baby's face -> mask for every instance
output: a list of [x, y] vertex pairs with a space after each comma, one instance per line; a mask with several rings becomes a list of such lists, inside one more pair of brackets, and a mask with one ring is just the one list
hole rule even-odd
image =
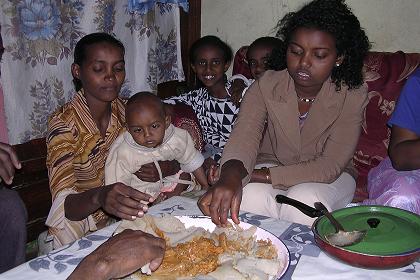
[[144, 106], [140, 108], [138, 107], [129, 111], [126, 117], [127, 127], [128, 131], [132, 136], [135, 142], [140, 145], [150, 148], [155, 148], [162, 144], [164, 137], [166, 128], [170, 125], [170, 119], [161, 112], [154, 107], [144, 107]]
[[248, 50], [247, 55], [248, 64], [253, 78], [256, 79], [260, 78], [265, 71], [267, 70], [268, 62], [269, 57], [272, 51], [272, 47], [264, 46], [257, 46]]

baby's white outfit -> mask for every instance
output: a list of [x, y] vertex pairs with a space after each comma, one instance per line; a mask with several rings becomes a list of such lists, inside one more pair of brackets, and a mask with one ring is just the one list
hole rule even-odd
[[[171, 124], [166, 130], [162, 145], [155, 148], [147, 148], [136, 143], [128, 131], [123, 132], [115, 141], [111, 147], [105, 166], [105, 185], [120, 182], [155, 197], [161, 192], [173, 191], [177, 183], [186, 183], [191, 184], [187, 191], [195, 187], [188, 181], [178, 179], [176, 175], [170, 176], [163, 178], [158, 161], [177, 160], [180, 164], [181, 170], [185, 172], [190, 173], [201, 167], [205, 159], [200, 152], [195, 149], [193, 140], [187, 131], [183, 129], [175, 127]], [[138, 171], [142, 165], [153, 162], [155, 164], [161, 179], [157, 182], [146, 182], [139, 179], [134, 173]]]

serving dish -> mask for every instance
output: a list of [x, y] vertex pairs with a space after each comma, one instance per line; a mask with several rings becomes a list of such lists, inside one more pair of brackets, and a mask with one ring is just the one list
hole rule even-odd
[[[281, 268], [278, 273], [274, 279], [280, 279], [284, 276], [288, 269], [290, 265], [290, 254], [288, 249], [284, 243], [278, 238], [271, 233], [261, 228], [257, 227], [256, 233], [255, 233], [257, 240], [265, 240], [269, 239], [276, 248], [277, 249], [278, 257], [282, 264]], [[216, 225], [212, 222], [210, 218], [206, 216], [176, 216], [180, 221], [184, 223], [185, 227], [188, 228], [193, 226], [197, 227], [201, 227], [211, 232], [215, 229]], [[244, 222], [240, 222], [239, 226], [244, 229], [247, 229], [254, 225]], [[227, 220], [233, 224], [233, 220], [229, 219]]]
[[334, 218], [348, 231], [365, 231], [366, 233], [362, 240], [355, 244], [341, 247], [331, 244], [325, 237], [336, 231], [334, 227], [326, 216], [323, 215], [323, 212], [301, 202], [282, 195], [277, 195], [276, 199], [278, 203], [284, 203], [295, 207], [310, 217], [319, 217], [313, 222], [312, 229], [316, 244], [323, 250], [331, 256], [354, 266], [367, 268], [388, 269], [405, 266], [413, 262], [420, 257], [420, 216], [411, 212], [397, 208], [384, 206], [357, 206], [344, 208], [331, 212]]
[[333, 212], [334, 217], [340, 221], [346, 229], [367, 230], [366, 235], [362, 241], [356, 244], [345, 247], [333, 246], [324, 237], [335, 230], [326, 217], [322, 216], [315, 221], [312, 228], [316, 242], [321, 249], [325, 250], [328, 254], [354, 266], [383, 269], [388, 268], [395, 268], [405, 266], [413, 262], [420, 257], [420, 216], [410, 212], [397, 208], [382, 206], [357, 206], [353, 207], [345, 208]]

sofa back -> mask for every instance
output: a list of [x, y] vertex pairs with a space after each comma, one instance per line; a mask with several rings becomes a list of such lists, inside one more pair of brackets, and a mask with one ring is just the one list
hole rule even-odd
[[[353, 201], [357, 202], [367, 198], [367, 175], [370, 169], [378, 165], [380, 161], [386, 157], [390, 134], [390, 130], [386, 125], [395, 107], [396, 102], [408, 76], [419, 66], [420, 60], [420, 54], [409, 54], [399, 51], [394, 53], [382, 52], [370, 52], [365, 60], [365, 79], [368, 86], [368, 90], [369, 102], [367, 106], [363, 128], [353, 159], [355, 166], [359, 173], [355, 195]], [[235, 54], [234, 65], [232, 74], [242, 74], [247, 77], [250, 77], [250, 72], [245, 60], [247, 47], [245, 45]]]
[[367, 176], [370, 169], [378, 165], [387, 155], [387, 150], [389, 142], [390, 130], [386, 125], [394, 109], [401, 91], [405, 83], [408, 76], [418, 67], [420, 60], [420, 54], [407, 54], [400, 51], [395, 53], [379, 52], [370, 52], [365, 60], [366, 82], [368, 86], [368, 92], [369, 102], [366, 109], [365, 118], [361, 135], [353, 158], [355, 166], [359, 173], [354, 201], [360, 201], [367, 198]]

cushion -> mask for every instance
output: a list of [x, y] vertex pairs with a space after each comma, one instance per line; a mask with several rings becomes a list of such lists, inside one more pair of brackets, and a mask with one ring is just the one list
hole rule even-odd
[[399, 95], [407, 77], [416, 69], [420, 61], [420, 54], [406, 54], [400, 51], [395, 53], [377, 52], [370, 52], [365, 60], [366, 80], [368, 87], [368, 92], [369, 102], [366, 109], [365, 120], [360, 138], [353, 158], [355, 166], [359, 173], [354, 202], [362, 201], [368, 197], [367, 190], [367, 176], [370, 169], [378, 165], [387, 155], [387, 150], [389, 142], [390, 130], [386, 124], [390, 117], [394, 109]]
[[201, 127], [197, 118], [193, 110], [190, 106], [181, 103], [177, 103], [172, 107], [173, 111], [171, 113], [171, 117], [172, 117], [171, 121], [174, 126], [187, 130], [193, 139], [195, 148], [201, 152], [203, 151], [204, 147], [204, 140], [203, 140]]

